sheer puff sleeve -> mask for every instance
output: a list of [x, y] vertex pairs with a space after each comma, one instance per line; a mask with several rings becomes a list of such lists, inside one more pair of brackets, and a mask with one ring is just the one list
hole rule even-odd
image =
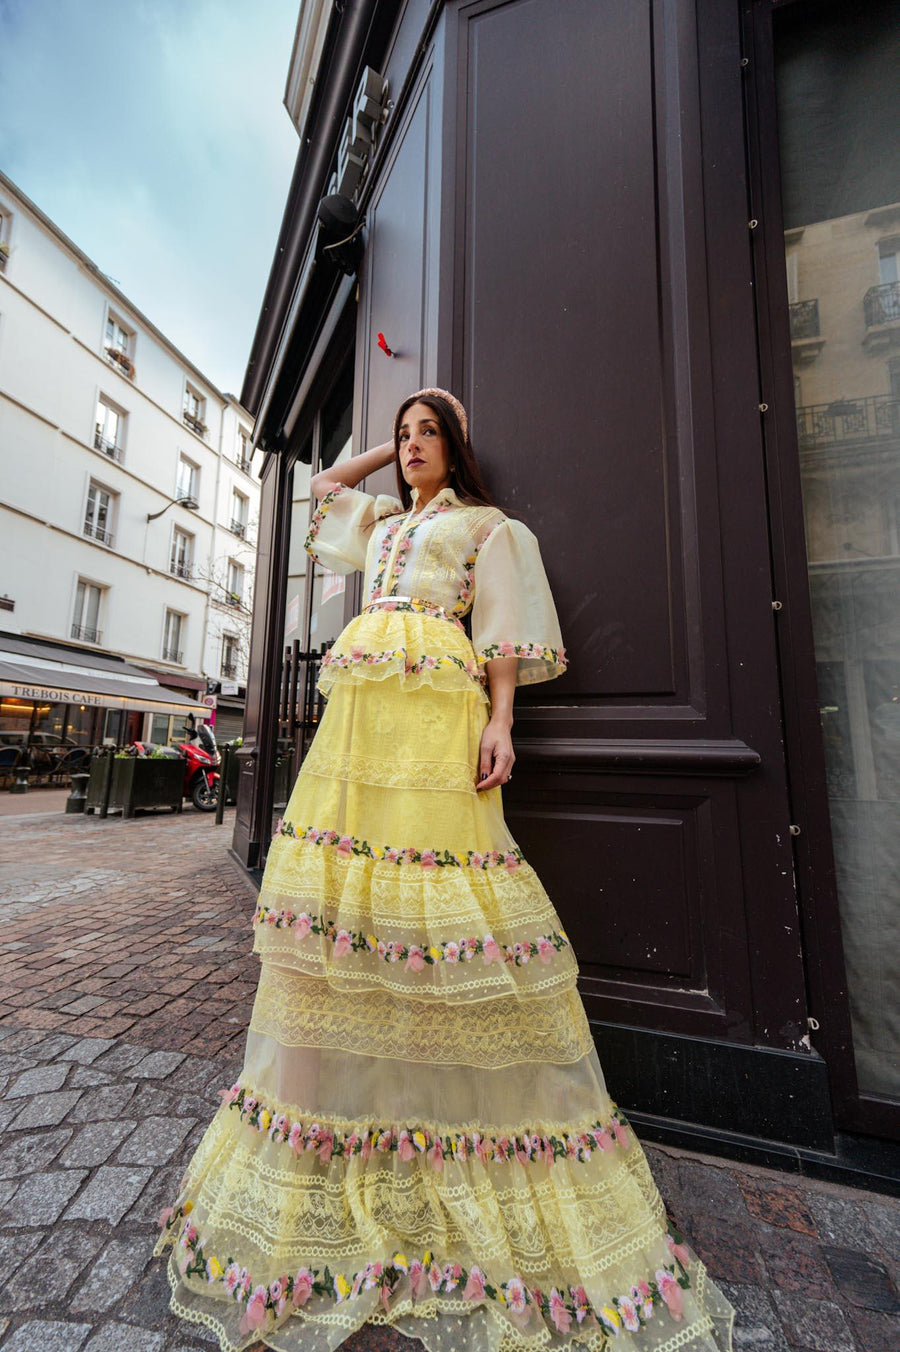
[[377, 520], [404, 510], [399, 500], [389, 495], [381, 494], [374, 496], [342, 484], [338, 484], [321, 499], [313, 516], [303, 547], [318, 563], [336, 573], [344, 574], [364, 569], [368, 544], [374, 524]]
[[478, 552], [474, 567], [474, 599], [472, 607], [472, 640], [479, 665], [498, 656], [518, 656], [517, 684], [528, 684], [551, 679], [564, 673], [567, 663], [554, 602], [535, 535], [521, 521], [504, 518], [490, 533]]

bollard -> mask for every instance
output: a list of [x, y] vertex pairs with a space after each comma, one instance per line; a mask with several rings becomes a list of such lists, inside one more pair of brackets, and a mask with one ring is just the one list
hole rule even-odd
[[109, 747], [107, 751], [108, 772], [105, 784], [103, 802], [99, 812], [99, 816], [104, 819], [108, 816], [112, 785], [114, 766], [115, 747]]
[[65, 808], [65, 814], [84, 813], [87, 799], [87, 787], [90, 777], [88, 773], [75, 773], [70, 776], [70, 794], [66, 801]]
[[9, 791], [12, 794], [26, 794], [29, 790], [28, 777], [32, 767], [30, 752], [27, 748], [23, 752], [22, 757], [15, 769], [15, 780]]
[[214, 824], [219, 825], [223, 824], [225, 806], [227, 795], [227, 782], [232, 748], [227, 743], [223, 746], [219, 770], [218, 790]]

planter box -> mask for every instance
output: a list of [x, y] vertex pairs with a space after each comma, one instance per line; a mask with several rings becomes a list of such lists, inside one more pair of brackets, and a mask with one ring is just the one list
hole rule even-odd
[[104, 755], [92, 758], [90, 766], [89, 778], [85, 808], [86, 814], [95, 811], [99, 812], [104, 804], [106, 785], [112, 762], [109, 756]]
[[181, 813], [183, 804], [184, 763], [183, 759], [126, 757], [98, 760], [92, 765], [85, 811], [99, 810], [103, 806], [106, 784], [106, 776], [111, 765], [112, 781], [109, 800], [109, 811], [121, 811], [124, 818], [132, 818], [137, 810], [169, 809]]

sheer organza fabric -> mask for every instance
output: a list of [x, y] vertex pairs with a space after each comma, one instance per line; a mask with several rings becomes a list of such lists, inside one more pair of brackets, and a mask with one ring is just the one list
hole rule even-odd
[[[607, 1089], [580, 996], [572, 945], [546, 892], [505, 824], [500, 789], [476, 793], [479, 742], [489, 713], [482, 684], [464, 669], [476, 650], [431, 596], [425, 604], [357, 616], [335, 645], [348, 652], [382, 643], [405, 650], [404, 668], [378, 679], [373, 662], [334, 664], [328, 676], [329, 703], [272, 845], [254, 917], [254, 946], [262, 962], [242, 1069], [191, 1160], [156, 1251], [172, 1250], [168, 1269], [175, 1312], [214, 1331], [223, 1352], [264, 1344], [280, 1352], [331, 1352], [367, 1321], [420, 1337], [431, 1352], [504, 1352], [618, 1346], [638, 1352], [729, 1352], [734, 1311], [686, 1240], [672, 1232], [640, 1144]], [[405, 666], [421, 654], [436, 660], [452, 651], [464, 664], [429, 665], [425, 682]]]

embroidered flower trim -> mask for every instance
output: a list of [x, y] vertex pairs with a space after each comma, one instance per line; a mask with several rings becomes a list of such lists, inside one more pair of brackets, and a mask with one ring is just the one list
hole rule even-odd
[[528, 659], [542, 659], [563, 666], [569, 665], [565, 647], [556, 648], [538, 643], [515, 643], [508, 641], [488, 645], [478, 656], [478, 662], [482, 663], [498, 656], [516, 656]]
[[[199, 1277], [211, 1285], [221, 1286], [243, 1309], [241, 1332], [255, 1331], [306, 1304], [314, 1294], [338, 1303], [355, 1298], [363, 1291], [378, 1289], [384, 1309], [389, 1312], [391, 1299], [406, 1282], [414, 1301], [432, 1293], [460, 1291], [462, 1300], [478, 1304], [490, 1299], [505, 1306], [519, 1327], [526, 1325], [535, 1311], [565, 1335], [574, 1321], [596, 1326], [608, 1337], [624, 1329], [636, 1333], [648, 1323], [658, 1306], [665, 1306], [675, 1322], [683, 1317], [683, 1292], [692, 1286], [686, 1269], [691, 1258], [677, 1230], [667, 1235], [666, 1242], [675, 1261], [659, 1267], [650, 1281], [640, 1280], [627, 1292], [612, 1297], [608, 1305], [593, 1307], [583, 1285], [552, 1287], [548, 1293], [527, 1286], [517, 1274], [502, 1284], [493, 1284], [477, 1264], [468, 1269], [457, 1263], [438, 1264], [430, 1250], [411, 1262], [402, 1252], [395, 1252], [389, 1263], [370, 1262], [351, 1275], [304, 1267], [272, 1280], [268, 1285], [254, 1284], [248, 1270], [229, 1257], [224, 1263], [207, 1252], [195, 1226], [186, 1220], [177, 1243], [183, 1253], [177, 1264], [183, 1277]], [[159, 1221], [168, 1231], [193, 1209], [190, 1201], [163, 1213]]]
[[452, 853], [446, 850], [432, 849], [421, 851], [410, 847], [402, 848], [370, 845], [367, 841], [334, 830], [309, 827], [299, 831], [291, 821], [278, 820], [275, 833], [300, 841], [307, 841], [317, 845], [336, 846], [338, 854], [345, 858], [355, 855], [367, 857], [375, 861], [400, 865], [417, 864], [424, 868], [443, 867], [470, 867], [481, 869], [502, 866], [513, 873], [524, 860], [524, 853], [518, 848], [504, 852], [494, 850], [481, 852]]
[[371, 601], [391, 592], [401, 573], [411, 546], [413, 536], [422, 522], [438, 514], [452, 509], [453, 504], [443, 501], [433, 508], [428, 508], [419, 516], [411, 520], [405, 528], [404, 535], [398, 546], [389, 577], [385, 582], [384, 574], [395, 536], [402, 527], [404, 518], [399, 518], [389, 527], [381, 544], [377, 560], [377, 568], [370, 599]]
[[288, 908], [276, 909], [260, 904], [253, 918], [253, 925], [267, 924], [276, 928], [294, 928], [294, 937], [299, 942], [311, 935], [323, 936], [333, 944], [333, 959], [339, 959], [352, 952], [374, 953], [384, 962], [404, 961], [408, 970], [420, 972], [428, 965], [465, 962], [482, 953], [484, 964], [508, 962], [523, 967], [535, 956], [544, 964], [549, 964], [555, 953], [571, 946], [567, 936], [557, 931], [532, 941], [524, 941], [503, 947], [489, 934], [482, 938], [471, 937], [445, 941], [438, 945], [424, 946], [397, 941], [384, 941], [362, 931], [339, 929], [333, 921], [304, 912], [296, 914]]
[[344, 484], [339, 483], [319, 501], [317, 508], [312, 517], [307, 535], [304, 542], [304, 550], [308, 552], [318, 534], [319, 529], [326, 514], [338, 496], [348, 487]]
[[378, 652], [368, 652], [360, 645], [353, 645], [348, 653], [333, 655], [333, 650], [329, 649], [324, 655], [321, 663], [321, 667], [333, 666], [344, 669], [360, 664], [369, 665], [377, 665], [396, 660], [403, 660], [405, 674], [417, 674], [426, 669], [431, 670], [446, 666], [456, 666], [476, 681], [480, 679], [478, 664], [474, 659], [465, 662], [459, 657], [449, 654], [435, 656], [430, 654], [421, 656], [418, 660], [410, 660], [404, 649], [385, 650]]
[[442, 1172], [445, 1158], [465, 1162], [474, 1157], [483, 1163], [544, 1162], [550, 1167], [563, 1158], [571, 1162], [587, 1162], [595, 1152], [631, 1146], [630, 1124], [615, 1104], [608, 1124], [598, 1120], [586, 1131], [558, 1135], [532, 1131], [510, 1136], [495, 1136], [472, 1132], [436, 1134], [423, 1127], [375, 1127], [348, 1133], [311, 1121], [307, 1126], [269, 1108], [237, 1081], [229, 1090], [219, 1091], [228, 1108], [237, 1110], [241, 1121], [265, 1135], [275, 1144], [288, 1143], [297, 1155], [312, 1151], [323, 1165], [335, 1157], [348, 1158], [359, 1155], [365, 1161], [373, 1154], [397, 1153], [401, 1162], [409, 1162], [421, 1154], [432, 1168]]

